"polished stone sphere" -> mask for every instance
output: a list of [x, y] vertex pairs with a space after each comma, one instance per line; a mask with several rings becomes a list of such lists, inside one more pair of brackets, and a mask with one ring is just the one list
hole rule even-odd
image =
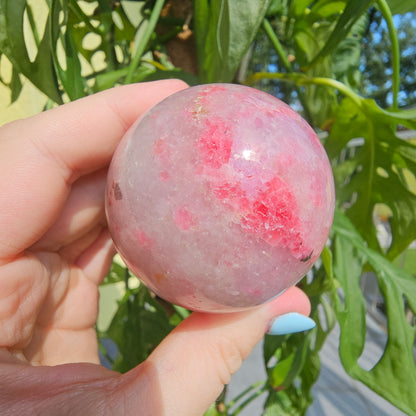
[[109, 170], [106, 194], [106, 210], [110, 231], [118, 251], [132, 272], [146, 285], [162, 298], [193, 310], [219, 312], [240, 310], [267, 302], [303, 277], [319, 256], [328, 237], [334, 210], [334, 186], [331, 168], [323, 146], [313, 130], [298, 114], [280, 100], [253, 88], [230, 84], [208, 84], [185, 89], [170, 96], [143, 115], [126, 134], [115, 153]]

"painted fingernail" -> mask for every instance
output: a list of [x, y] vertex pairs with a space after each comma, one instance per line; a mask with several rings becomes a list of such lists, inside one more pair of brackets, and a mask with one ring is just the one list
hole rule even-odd
[[310, 318], [301, 314], [295, 312], [291, 312], [280, 316], [276, 318], [272, 321], [269, 329], [267, 333], [271, 335], [283, 335], [305, 331], [309, 330], [315, 327], [316, 323]]

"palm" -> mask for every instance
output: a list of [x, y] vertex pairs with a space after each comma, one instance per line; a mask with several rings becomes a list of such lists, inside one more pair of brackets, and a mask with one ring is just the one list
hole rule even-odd
[[[98, 285], [104, 276], [111, 258], [112, 249], [111, 242], [105, 227], [103, 202], [105, 171], [88, 175], [76, 181], [70, 189], [68, 197], [52, 224], [48, 224], [40, 219], [47, 218], [42, 211], [30, 213], [39, 220], [31, 222], [33, 228], [24, 230], [32, 235], [38, 234], [42, 228], [48, 228], [47, 232], [14, 261], [14, 281], [19, 281], [18, 298], [22, 299], [17, 314], [9, 307], [7, 320], [13, 324], [15, 331], [9, 335], [8, 349], [14, 352], [21, 352], [28, 361], [34, 364], [58, 364], [66, 362], [98, 362], [97, 347], [94, 325], [97, 319], [98, 301]], [[60, 205], [60, 200], [51, 199], [51, 204]], [[31, 273], [26, 273], [29, 261]]]

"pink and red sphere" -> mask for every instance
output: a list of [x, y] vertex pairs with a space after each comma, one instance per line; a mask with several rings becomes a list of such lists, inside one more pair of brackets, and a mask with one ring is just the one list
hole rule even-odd
[[128, 132], [117, 149], [109, 170], [106, 195], [106, 209], [110, 231], [118, 251], [132, 272], [157, 295], [173, 303], [198, 311], [221, 312], [241, 310], [267, 302], [300, 280], [318, 258], [328, 237], [334, 210], [334, 186], [331, 167], [324, 149], [312, 128], [290, 107], [268, 94], [252, 88], [230, 84], [210, 84], [188, 88], [170, 96], [143, 115]]

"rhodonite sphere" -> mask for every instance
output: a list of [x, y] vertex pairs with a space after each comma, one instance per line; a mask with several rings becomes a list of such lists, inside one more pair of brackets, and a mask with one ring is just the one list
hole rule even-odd
[[150, 110], [137, 121], [122, 140], [113, 157], [108, 174], [106, 196], [106, 210], [110, 232], [119, 253], [132, 272], [157, 295], [171, 302], [193, 310], [219, 312], [240, 310], [267, 302], [300, 280], [318, 258], [328, 237], [333, 218], [334, 204], [334, 188], [332, 172], [325, 150], [311, 127], [294, 111], [281, 101], [264, 92], [244, 86], [229, 84], [209, 84], [189, 88], [173, 94]]

